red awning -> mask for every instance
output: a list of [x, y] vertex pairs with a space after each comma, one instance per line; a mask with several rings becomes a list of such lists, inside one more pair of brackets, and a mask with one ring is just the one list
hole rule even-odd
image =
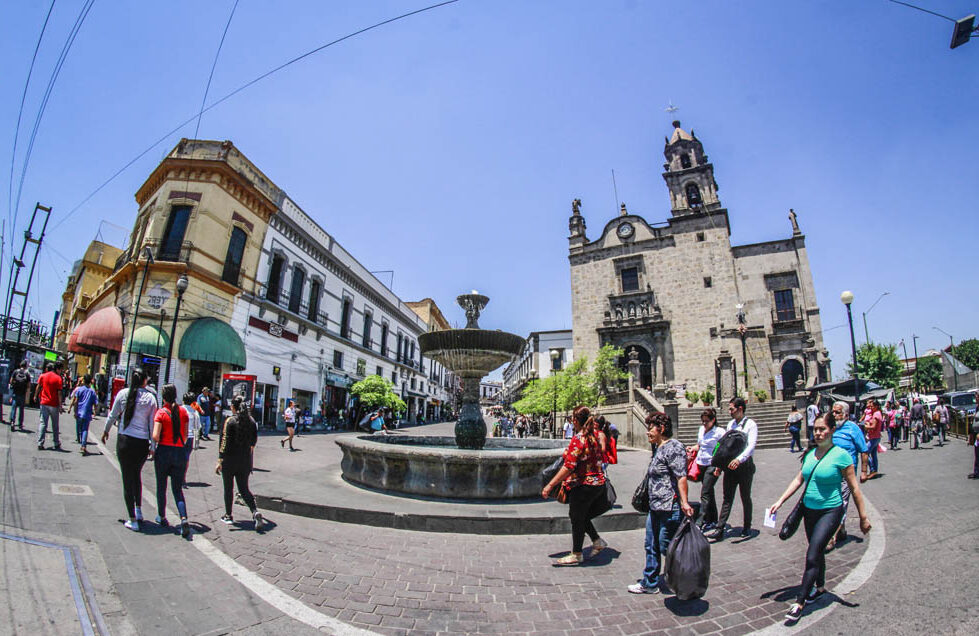
[[109, 351], [122, 352], [123, 331], [121, 314], [116, 307], [108, 307], [96, 311], [77, 328], [69, 340], [69, 350], [84, 353], [105, 353]]

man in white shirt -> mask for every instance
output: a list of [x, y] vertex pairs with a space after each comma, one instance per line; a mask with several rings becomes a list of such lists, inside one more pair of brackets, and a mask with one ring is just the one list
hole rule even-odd
[[751, 489], [755, 468], [753, 461], [753, 454], [757, 443], [758, 429], [757, 424], [745, 416], [746, 402], [742, 397], [736, 397], [729, 402], [729, 412], [733, 418], [727, 426], [727, 431], [742, 430], [748, 439], [744, 450], [723, 469], [723, 502], [715, 530], [707, 538], [717, 541], [724, 538], [724, 528], [730, 514], [735, 492], [739, 490], [743, 510], [744, 520], [740, 536], [745, 537], [751, 536], [751, 522], [752, 510]]
[[564, 419], [565, 421], [563, 427], [563, 435], [564, 439], [570, 439], [573, 437], [574, 433], [573, 425], [572, 425], [570, 417]]
[[819, 416], [819, 407], [815, 404], [816, 398], [811, 398], [806, 409], [807, 429], [807, 436], [811, 444], [815, 444], [813, 430], [816, 418]]

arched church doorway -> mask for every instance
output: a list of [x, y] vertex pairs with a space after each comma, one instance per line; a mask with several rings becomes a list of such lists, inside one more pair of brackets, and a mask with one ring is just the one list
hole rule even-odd
[[804, 369], [801, 363], [795, 359], [788, 359], [783, 364], [781, 368], [781, 372], [784, 390], [783, 393], [784, 399], [788, 400], [793, 398], [795, 393], [795, 383], [800, 378], [805, 379], [804, 374]]
[[652, 363], [651, 356], [648, 350], [641, 346], [637, 345], [625, 345], [624, 349], [626, 353], [618, 359], [618, 366], [623, 370], [628, 371], [629, 352], [635, 350], [638, 354], [640, 377], [640, 384], [642, 388], [652, 387]]

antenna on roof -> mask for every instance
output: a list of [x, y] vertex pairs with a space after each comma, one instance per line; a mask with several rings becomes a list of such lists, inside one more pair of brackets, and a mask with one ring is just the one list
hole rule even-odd
[[619, 196], [617, 192], [617, 188], [614, 170], [613, 168], [611, 171], [615, 201], [616, 206], [615, 209], [618, 210], [620, 205], [619, 200]]

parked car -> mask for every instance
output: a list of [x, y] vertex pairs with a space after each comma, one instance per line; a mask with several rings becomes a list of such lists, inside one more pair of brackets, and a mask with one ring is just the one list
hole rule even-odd
[[972, 391], [954, 391], [946, 393], [942, 396], [951, 407], [957, 411], [963, 412], [967, 415], [972, 415], [976, 414], [977, 404], [976, 392]]

